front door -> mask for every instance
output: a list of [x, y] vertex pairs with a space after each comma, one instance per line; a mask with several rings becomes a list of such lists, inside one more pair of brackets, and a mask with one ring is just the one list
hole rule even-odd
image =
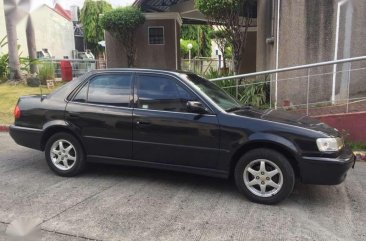
[[132, 74], [128, 73], [113, 73], [109, 74], [98, 75], [89, 79], [71, 101], [67, 104], [66, 113], [66, 120], [79, 131], [83, 139], [84, 146], [88, 155], [92, 157], [104, 157], [130, 159], [132, 158], [132, 110], [130, 101], [132, 100]]
[[171, 165], [181, 165], [193, 167], [216, 169], [219, 156], [219, 129], [216, 115], [212, 114], [197, 114], [188, 112], [186, 106], [187, 101], [192, 100], [198, 100], [197, 96], [179, 80], [171, 76], [160, 74], [137, 74], [135, 84], [135, 107], [133, 113], [133, 159], [141, 161], [161, 163]]

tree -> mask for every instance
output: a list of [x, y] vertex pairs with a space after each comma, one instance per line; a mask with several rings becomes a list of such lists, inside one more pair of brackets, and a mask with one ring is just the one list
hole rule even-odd
[[212, 32], [211, 33], [211, 37], [217, 45], [219, 49], [222, 54], [223, 62], [223, 67], [225, 71], [227, 69], [226, 60], [227, 55], [226, 54], [226, 50], [228, 46], [228, 42], [226, 37], [226, 33], [224, 31], [220, 30], [216, 30]]
[[80, 15], [80, 20], [83, 26], [84, 36], [88, 48], [97, 56], [102, 50], [101, 46], [97, 43], [104, 40], [104, 34], [103, 29], [100, 23], [101, 16], [107, 12], [112, 10], [112, 6], [104, 0], [86, 0], [81, 10]]
[[195, 3], [198, 9], [207, 17], [210, 24], [215, 26], [219, 29], [225, 32], [226, 37], [232, 45], [233, 56], [234, 66], [234, 72], [237, 73], [239, 72], [241, 57], [245, 49], [247, 38], [248, 29], [252, 21], [253, 13], [253, 5], [255, 4], [253, 0], [195, 0]]
[[37, 55], [35, 38], [34, 25], [33, 27], [32, 19], [30, 16], [27, 21], [26, 30], [27, 43], [29, 58], [30, 66], [30, 72], [32, 75], [36, 73], [37, 71], [37, 66], [35, 63], [36, 58], [37, 60]]
[[6, 27], [8, 43], [8, 47], [9, 69], [9, 74], [10, 80], [18, 80], [22, 79], [22, 77], [20, 67], [20, 63], [18, 54], [17, 35], [17, 31], [16, 27], [18, 20], [17, 2], [16, 0], [4, 0], [4, 7]]
[[212, 30], [211, 26], [201, 25], [183, 24], [181, 30], [181, 38], [185, 40], [193, 40], [197, 42], [198, 44], [199, 49], [198, 56], [206, 57], [210, 57], [211, 55], [211, 42], [210, 33]]
[[132, 6], [126, 7], [120, 7], [108, 12], [103, 16], [101, 20], [101, 24], [105, 30], [109, 32], [116, 38], [121, 41], [124, 48], [126, 54], [128, 67], [134, 67], [135, 65], [136, 52], [135, 39], [135, 35], [137, 28], [145, 22], [145, 18], [141, 11], [137, 8]]

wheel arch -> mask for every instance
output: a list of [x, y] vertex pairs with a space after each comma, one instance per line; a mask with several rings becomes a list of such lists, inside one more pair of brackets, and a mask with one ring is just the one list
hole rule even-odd
[[41, 150], [44, 151], [45, 149], [46, 144], [50, 137], [57, 133], [64, 132], [73, 135], [80, 143], [85, 153], [85, 149], [83, 143], [81, 139], [81, 136], [77, 134], [77, 132], [64, 123], [56, 123], [58, 124], [50, 125], [46, 126], [46, 128], [44, 128], [43, 134], [41, 138]]
[[245, 144], [238, 148], [231, 158], [230, 167], [230, 176], [232, 176], [234, 172], [235, 167], [241, 156], [242, 156], [246, 153], [252, 150], [260, 148], [265, 148], [274, 150], [280, 153], [286, 157], [291, 165], [295, 173], [296, 177], [300, 177], [300, 172], [298, 164], [298, 159], [297, 155], [294, 150], [292, 150], [288, 147], [285, 145], [280, 143], [267, 140], [257, 140]]

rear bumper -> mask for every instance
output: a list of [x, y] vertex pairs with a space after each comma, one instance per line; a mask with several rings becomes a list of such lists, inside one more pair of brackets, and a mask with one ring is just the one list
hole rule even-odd
[[347, 175], [348, 170], [355, 164], [356, 159], [354, 154], [349, 150], [346, 151], [348, 152], [336, 158], [312, 157], [303, 157], [301, 162], [299, 163], [300, 169], [301, 181], [306, 184], [332, 185], [336, 185], [342, 183], [345, 179]]
[[34, 149], [41, 150], [41, 147], [42, 131], [43, 130], [30, 128], [22, 127], [11, 125], [9, 129], [9, 133], [13, 140], [19, 145]]

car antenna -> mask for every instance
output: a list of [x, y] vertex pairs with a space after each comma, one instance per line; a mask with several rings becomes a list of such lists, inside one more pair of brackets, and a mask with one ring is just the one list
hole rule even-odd
[[41, 97], [41, 101], [43, 101], [43, 97], [42, 88], [41, 81], [39, 81], [39, 85]]

